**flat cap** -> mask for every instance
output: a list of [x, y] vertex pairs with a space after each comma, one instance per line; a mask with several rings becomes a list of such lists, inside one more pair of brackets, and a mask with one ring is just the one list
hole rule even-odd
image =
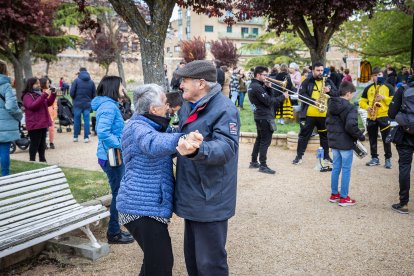
[[209, 61], [203, 60], [196, 60], [186, 64], [183, 68], [179, 68], [174, 74], [177, 78], [182, 77], [184, 77], [196, 79], [203, 79], [210, 82], [216, 82], [217, 80], [217, 71], [213, 63]]

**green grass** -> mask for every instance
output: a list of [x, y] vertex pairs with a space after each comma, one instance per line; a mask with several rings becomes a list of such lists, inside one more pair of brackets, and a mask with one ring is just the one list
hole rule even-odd
[[[71, 168], [61, 167], [68, 181], [71, 191], [75, 198], [79, 202], [85, 202], [110, 193], [110, 189], [106, 175], [104, 172], [97, 171], [93, 171]], [[11, 160], [10, 173], [11, 174], [47, 167], [49, 165], [43, 164], [35, 163], [13, 160]]]

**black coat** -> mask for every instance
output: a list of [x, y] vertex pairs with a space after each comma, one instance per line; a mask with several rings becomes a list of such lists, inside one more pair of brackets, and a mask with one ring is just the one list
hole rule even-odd
[[[299, 90], [299, 94], [304, 97], [309, 99], [316, 100], [311, 97], [315, 83], [315, 79], [311, 74], [308, 78], [303, 81], [301, 85]], [[326, 86], [330, 85], [331, 89], [328, 95], [331, 97], [338, 97], [339, 93], [336, 87], [333, 82], [329, 79], [327, 79], [325, 85]], [[299, 115], [300, 118], [306, 118], [307, 110], [309, 105], [303, 102], [301, 104], [301, 109]]]
[[256, 79], [253, 79], [248, 89], [248, 96], [251, 103], [255, 106], [254, 115], [254, 119], [258, 120], [261, 119], [271, 120], [275, 118], [275, 110], [285, 98], [283, 94], [277, 97], [271, 90], [264, 87], [264, 83]]
[[326, 123], [329, 147], [334, 149], [345, 150], [350, 150], [354, 147], [354, 143], [357, 139], [366, 140], [362, 132], [358, 127], [358, 113], [356, 108], [350, 102], [343, 98], [339, 97], [335, 97], [328, 100], [328, 109]]

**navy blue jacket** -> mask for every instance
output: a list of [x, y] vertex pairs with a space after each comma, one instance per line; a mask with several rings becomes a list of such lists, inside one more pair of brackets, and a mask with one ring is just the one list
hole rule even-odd
[[197, 153], [190, 156], [177, 156], [177, 180], [175, 189], [174, 212], [182, 218], [200, 222], [222, 221], [230, 218], [235, 214], [236, 200], [237, 172], [240, 125], [239, 112], [233, 103], [221, 93], [221, 86], [217, 83], [206, 96], [202, 98], [195, 108], [191, 109], [190, 103], [185, 102], [179, 112], [180, 132], [187, 133], [197, 130], [203, 135], [204, 140]]
[[86, 71], [81, 71], [78, 77], [73, 82], [70, 89], [70, 95], [73, 100], [73, 106], [78, 108], [85, 109], [91, 109], [91, 102], [93, 98], [94, 98], [96, 94], [96, 90], [94, 82], [92, 81], [88, 72]]

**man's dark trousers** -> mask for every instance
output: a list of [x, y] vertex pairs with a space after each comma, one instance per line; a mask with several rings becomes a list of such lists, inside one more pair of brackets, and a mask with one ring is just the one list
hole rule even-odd
[[391, 147], [391, 143], [385, 143], [385, 140], [388, 135], [390, 130], [389, 119], [388, 117], [380, 117], [382, 118], [378, 118], [374, 121], [369, 119], [367, 121], [367, 129], [369, 137], [371, 156], [373, 158], [378, 158], [377, 148], [378, 128], [380, 129], [382, 141], [383, 141], [385, 155], [385, 159], [388, 159], [392, 157]]
[[227, 276], [228, 274], [227, 254], [225, 247], [227, 236], [228, 220], [213, 222], [198, 222], [185, 219], [184, 246], [184, 252], [187, 271], [190, 276]]
[[307, 116], [305, 120], [301, 120], [300, 131], [298, 139], [297, 156], [302, 157], [306, 150], [309, 140], [311, 137], [313, 130], [316, 126], [319, 136], [320, 140], [320, 145], [324, 150], [324, 157], [325, 159], [329, 157], [329, 148], [327, 134], [326, 123], [325, 125], [326, 117], [311, 117]]
[[267, 157], [267, 152], [272, 140], [272, 136], [273, 132], [270, 127], [270, 122], [267, 121], [269, 120], [263, 119], [255, 119], [256, 126], [257, 130], [257, 135], [252, 154], [252, 162], [257, 162], [258, 155], [260, 164], [265, 166], [266, 165]]
[[400, 198], [400, 205], [406, 205], [409, 201], [410, 180], [410, 176], [411, 166], [413, 158], [414, 146], [411, 146], [403, 144], [397, 144], [396, 146], [399, 156], [399, 180], [400, 190], [399, 194]]

